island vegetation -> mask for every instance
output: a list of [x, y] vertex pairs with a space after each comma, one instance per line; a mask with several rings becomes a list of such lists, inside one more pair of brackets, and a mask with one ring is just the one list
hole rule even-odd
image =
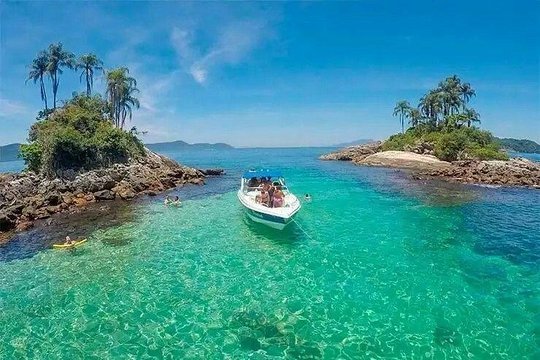
[[[74, 54], [64, 49], [61, 43], [57, 43], [40, 52], [37, 57], [33, 60], [27, 81], [31, 80], [40, 85], [40, 95], [44, 105], [30, 131], [28, 138], [29, 144], [21, 144], [20, 153], [29, 170], [51, 177], [67, 169], [80, 170], [89, 170], [109, 166], [115, 163], [127, 163], [129, 159], [136, 158], [144, 155], [144, 146], [137, 137], [135, 127], [129, 131], [124, 130], [127, 120], [132, 118], [132, 110], [139, 107], [139, 101], [134, 95], [138, 92], [136, 80], [130, 76], [128, 68], [122, 67], [105, 71], [101, 60], [94, 53], [84, 54], [77, 59]], [[80, 71], [80, 81], [86, 84], [86, 92], [79, 93], [74, 92], [72, 98], [63, 102], [62, 106], [58, 107], [57, 95], [61, 77], [66, 69]], [[104, 71], [106, 82], [105, 98], [98, 94], [92, 94], [95, 73]], [[47, 78], [53, 97], [52, 108], [48, 107]]]
[[504, 149], [511, 151], [523, 153], [533, 153], [540, 154], [540, 144], [537, 143], [531, 140], [524, 139], [502, 138], [497, 138], [496, 140], [500, 145]]
[[[475, 124], [480, 124], [480, 114], [469, 105], [470, 100], [477, 94], [469, 83], [462, 81], [458, 76], [453, 75], [440, 82], [436, 88], [429, 91], [422, 97], [416, 107], [412, 107], [408, 101], [400, 101], [396, 104], [393, 114], [399, 118], [402, 129], [402, 133], [390, 136], [382, 145], [383, 150], [411, 150], [418, 147], [424, 147], [440, 159], [450, 161], [470, 159], [485, 160], [491, 159], [508, 160], [507, 154], [501, 150], [500, 144], [490, 132], [479, 129]], [[409, 127], [404, 129], [408, 121]]]
[[[219, 175], [223, 173], [221, 169], [199, 170], [183, 166], [174, 161], [147, 149], [138, 138], [137, 128], [125, 129], [134, 109], [139, 108], [139, 102], [135, 96], [138, 91], [136, 81], [125, 67], [103, 70], [103, 63], [93, 54], [82, 55], [78, 60], [59, 43], [50, 45], [47, 50], [41, 51], [32, 63], [28, 79], [39, 85], [41, 99], [44, 105], [30, 129], [27, 144], [21, 144], [20, 153], [27, 166], [27, 171], [13, 174], [0, 174], [0, 239], [13, 228], [24, 230], [32, 226], [34, 221], [47, 218], [58, 212], [77, 212], [91, 203], [118, 199], [129, 200], [141, 194], [155, 196], [159, 192], [185, 184], [203, 184], [206, 175]], [[71, 98], [63, 101], [57, 98], [61, 77], [66, 69], [80, 70], [79, 79], [86, 84], [86, 92], [74, 92]], [[106, 87], [104, 95], [94, 93], [93, 81], [97, 71], [104, 71]], [[52, 94], [52, 108], [48, 105], [48, 89]]]

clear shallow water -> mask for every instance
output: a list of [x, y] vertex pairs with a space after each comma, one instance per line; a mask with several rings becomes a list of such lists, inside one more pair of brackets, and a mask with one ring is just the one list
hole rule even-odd
[[[59, 233], [29, 233], [0, 248], [0, 358], [28, 357], [45, 358], [117, 358], [134, 357], [163, 358], [347, 359], [368, 358], [491, 358], [524, 359], [538, 357], [540, 329], [540, 192], [522, 189], [497, 189], [411, 182], [398, 172], [315, 160], [324, 149], [248, 149], [222, 152], [186, 152], [170, 155], [189, 165], [226, 167], [228, 176], [211, 180], [206, 187], [188, 187], [175, 191], [184, 199], [183, 208], [165, 208], [157, 198], [135, 203], [121, 221], [88, 219], [75, 228], [89, 237], [87, 245], [74, 253], [46, 249]], [[239, 173], [253, 165], [280, 166], [287, 175], [290, 187], [298, 194], [309, 192], [315, 201], [304, 205], [295, 223], [281, 233], [248, 221], [235, 197]]]

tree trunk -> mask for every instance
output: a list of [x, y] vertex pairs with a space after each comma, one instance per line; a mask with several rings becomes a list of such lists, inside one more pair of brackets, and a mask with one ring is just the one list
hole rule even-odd
[[58, 84], [57, 83], [57, 75], [55, 71], [53, 78], [53, 109], [56, 109], [56, 100]]
[[48, 110], [47, 98], [45, 86], [43, 80], [43, 76], [41, 76], [40, 79], [40, 84], [43, 98], [45, 105], [45, 110]]
[[87, 91], [87, 96], [90, 96], [91, 95], [91, 91], [89, 77], [88, 71], [86, 71], [86, 75]]

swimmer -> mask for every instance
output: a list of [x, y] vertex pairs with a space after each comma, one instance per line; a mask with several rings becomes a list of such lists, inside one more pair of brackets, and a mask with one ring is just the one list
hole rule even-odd
[[164, 203], [166, 205], [170, 205], [177, 206], [181, 205], [181, 203], [179, 197], [180, 196], [174, 196], [174, 198], [173, 198], [170, 196], [166, 196]]

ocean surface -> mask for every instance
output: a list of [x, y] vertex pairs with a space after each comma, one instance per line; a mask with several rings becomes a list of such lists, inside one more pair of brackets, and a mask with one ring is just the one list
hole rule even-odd
[[[164, 207], [163, 196], [138, 200], [130, 204], [102, 203], [88, 213], [70, 218], [55, 218], [51, 226], [40, 226], [0, 246], [0, 358], [85, 359], [129, 358], [210, 359], [540, 359], [540, 190], [475, 186], [413, 181], [403, 172], [389, 169], [358, 167], [348, 163], [318, 161], [317, 157], [329, 149], [315, 148], [291, 149], [240, 149], [221, 151], [190, 151], [168, 154], [188, 166], [226, 168], [227, 176], [209, 179], [206, 186], [188, 186], [169, 192], [182, 197], [182, 208]], [[299, 195], [310, 193], [314, 201], [304, 204], [294, 223], [281, 232], [248, 220], [235, 196], [241, 172], [252, 167], [277, 167], [285, 173], [290, 189]], [[74, 252], [50, 249], [67, 234], [89, 238], [87, 243]]]

